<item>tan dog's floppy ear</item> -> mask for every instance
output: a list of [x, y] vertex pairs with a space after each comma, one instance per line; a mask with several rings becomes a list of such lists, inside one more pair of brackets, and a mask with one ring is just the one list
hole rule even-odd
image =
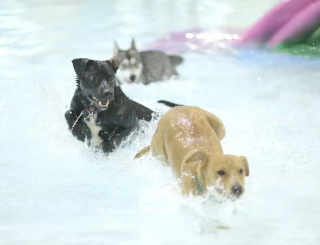
[[241, 156], [241, 158], [240, 156], [241, 160], [243, 163], [245, 171], [245, 176], [249, 176], [249, 167], [247, 159], [245, 156]]
[[119, 52], [120, 50], [120, 49], [116, 41], [114, 41], [113, 56], [115, 58]]
[[116, 59], [112, 58], [108, 60], [111, 64], [113, 68], [113, 71], [116, 73], [119, 67], [119, 61]]
[[205, 156], [204, 153], [203, 153], [199, 151], [197, 152], [196, 152], [190, 155], [189, 156], [186, 160], [185, 162], [187, 163], [200, 160], [203, 160]]
[[202, 169], [206, 164], [206, 157], [205, 153], [201, 152], [197, 151], [199, 152], [192, 152], [185, 157], [182, 163], [181, 168], [181, 173], [182, 175], [181, 182], [184, 194], [189, 194], [190, 192], [194, 194], [195, 194], [200, 191], [200, 193], [203, 192], [204, 184], [202, 173]]
[[133, 39], [132, 37], [131, 45], [130, 49], [133, 50], [137, 50], [135, 43], [134, 37]]

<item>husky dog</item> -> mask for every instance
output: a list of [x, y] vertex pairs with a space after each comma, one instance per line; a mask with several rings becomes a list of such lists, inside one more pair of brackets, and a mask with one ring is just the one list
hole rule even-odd
[[116, 75], [117, 79], [120, 84], [131, 83], [139, 83], [148, 84], [152, 82], [178, 77], [178, 73], [175, 68], [177, 66], [183, 62], [183, 60], [180, 56], [172, 55], [167, 55], [163, 52], [159, 51], [147, 51], [139, 52], [136, 47], [134, 39], [132, 39], [131, 46], [128, 50], [121, 50], [116, 42], [114, 42], [114, 49], [113, 58], [117, 59], [120, 63], [119, 69]]

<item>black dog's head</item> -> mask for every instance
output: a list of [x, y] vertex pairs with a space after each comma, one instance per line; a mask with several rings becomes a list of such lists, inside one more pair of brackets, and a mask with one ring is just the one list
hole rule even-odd
[[84, 58], [80, 58], [72, 60], [73, 65], [75, 71], [77, 75], [77, 81], [80, 88], [87, 97], [95, 106], [101, 110], [107, 109], [109, 102], [114, 100], [114, 91], [116, 83], [115, 82], [115, 74], [119, 66], [119, 62], [115, 59], [112, 59], [104, 61], [92, 60]]

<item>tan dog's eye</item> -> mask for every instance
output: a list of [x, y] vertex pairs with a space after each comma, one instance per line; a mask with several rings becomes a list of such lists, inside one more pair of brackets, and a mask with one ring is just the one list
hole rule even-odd
[[243, 174], [243, 169], [240, 169], [239, 172], [241, 174]]
[[217, 172], [219, 176], [220, 175], [225, 175], [227, 173], [225, 171], [221, 170]]

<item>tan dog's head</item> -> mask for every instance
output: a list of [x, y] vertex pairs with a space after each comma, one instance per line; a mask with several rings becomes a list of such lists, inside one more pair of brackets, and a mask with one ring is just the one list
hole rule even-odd
[[249, 176], [249, 166], [246, 157], [242, 156], [225, 155], [220, 153], [210, 153], [199, 151], [197, 152], [189, 153], [183, 161], [181, 167], [182, 177], [181, 182], [184, 194], [192, 193], [195, 194], [200, 194], [206, 191], [207, 187], [214, 187], [214, 189], [225, 196], [230, 198], [239, 197], [245, 192], [245, 176]]

